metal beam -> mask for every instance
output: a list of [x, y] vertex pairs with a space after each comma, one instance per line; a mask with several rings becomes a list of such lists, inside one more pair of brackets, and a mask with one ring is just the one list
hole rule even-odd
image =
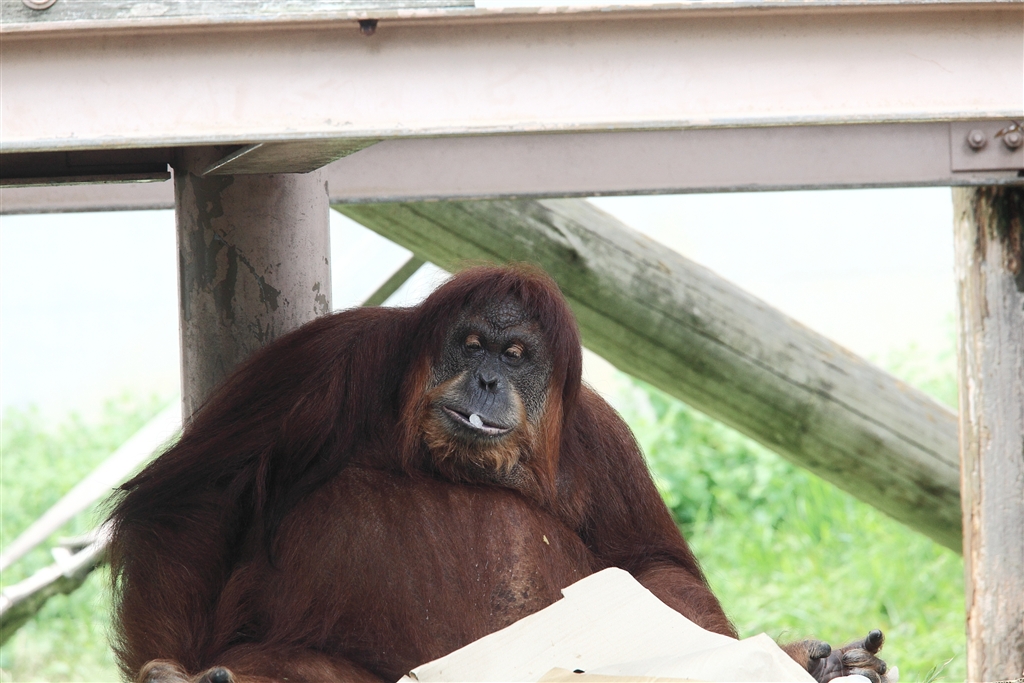
[[[332, 202], [365, 202], [518, 197], [556, 197], [635, 194], [910, 186], [933, 186], [1024, 183], [1016, 169], [1024, 169], [1024, 149], [1011, 150], [995, 138], [974, 156], [995, 157], [983, 171], [984, 161], [969, 170], [953, 171], [951, 163], [952, 152], [966, 146], [963, 135], [955, 135], [950, 123], [933, 123], [799, 126], [471, 137], [389, 140], [328, 166]], [[974, 122], [968, 126], [998, 130], [1010, 123], [1005, 120], [998, 122]]]
[[66, 184], [31, 187], [0, 187], [0, 215], [47, 213], [66, 213], [96, 211], [174, 209], [174, 191], [172, 181], [165, 182], [105, 184]]
[[[780, 0], [770, 3], [687, 3], [676, 6], [576, 12], [356, 5], [348, 12], [335, 2], [322, 15], [311, 9], [289, 15], [284, 2], [239, 3], [253, 11], [226, 15], [214, 8], [236, 3], [186, 3], [192, 13], [178, 16], [173, 3], [73, 3], [91, 8], [87, 17], [46, 18], [70, 2], [28, 17], [20, 2], [2, 0], [3, 153], [111, 148], [139, 148], [323, 141], [471, 135], [908, 122], [1017, 118], [1024, 116], [1024, 4], [1017, 2], [915, 3]], [[359, 31], [356, 16], [382, 17], [370, 38]], [[253, 12], [259, 4], [282, 11], [283, 20]]]
[[168, 149], [128, 149], [111, 151], [82, 150], [62, 152], [45, 152], [0, 155], [0, 187], [14, 187], [76, 183], [108, 183], [165, 181], [171, 177], [168, 169], [171, 153]]
[[[1017, 168], [1024, 168], [1024, 147], [1013, 150], [994, 135], [1010, 123], [1004, 120], [981, 122], [801, 126], [594, 133], [536, 134], [388, 140], [328, 165], [325, 169], [332, 203], [346, 203], [518, 197], [555, 197], [633, 194], [911, 186], [988, 185], [1024, 183]], [[172, 208], [171, 183], [127, 186], [0, 188], [0, 213]], [[976, 152], [967, 145], [966, 136], [978, 128], [986, 132], [986, 145]]]

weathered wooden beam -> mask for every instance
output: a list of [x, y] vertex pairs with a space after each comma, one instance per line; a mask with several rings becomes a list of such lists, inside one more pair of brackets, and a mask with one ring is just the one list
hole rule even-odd
[[468, 261], [529, 261], [539, 264], [557, 280], [576, 313], [586, 345], [624, 371], [641, 378], [731, 426], [948, 547], [960, 551], [960, 513], [956, 415], [932, 399], [793, 320], [701, 266], [643, 236], [584, 201], [563, 199], [399, 204], [345, 204], [333, 208], [449, 271]]
[[308, 141], [277, 143], [258, 143], [245, 146], [232, 152], [205, 169], [202, 175], [232, 175], [282, 173], [306, 173], [323, 167], [337, 160], [348, 156], [379, 142], [375, 139], [344, 139], [329, 141]]
[[971, 681], [1013, 680], [1024, 676], [1024, 188], [998, 188], [954, 189], [956, 260], [959, 301], [960, 427], [968, 649], [967, 678]]
[[20, 582], [4, 588], [0, 592], [0, 645], [4, 644], [17, 630], [31, 619], [51, 597], [60, 594], [69, 594], [81, 586], [92, 571], [106, 561], [107, 534], [101, 529], [101, 535], [95, 542], [74, 554], [55, 555], [55, 563], [39, 570], [29, 577]]
[[418, 257], [412, 256], [386, 281], [364, 301], [363, 306], [380, 306], [406, 282], [424, 265], [425, 261]]
[[221, 176], [201, 176], [202, 171], [225, 156], [225, 152], [213, 147], [186, 149], [176, 158], [174, 175], [179, 262], [182, 372], [182, 417], [185, 422], [240, 360], [280, 335], [330, 311], [331, 285], [327, 188], [322, 170], [304, 174]]

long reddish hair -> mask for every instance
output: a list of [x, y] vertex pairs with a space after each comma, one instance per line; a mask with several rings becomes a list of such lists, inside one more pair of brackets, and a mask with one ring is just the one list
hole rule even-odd
[[[174, 522], [188, 516], [198, 494], [215, 486], [224, 515], [220, 522], [225, 534], [236, 541], [254, 523], [261, 522], [268, 543], [281, 520], [296, 503], [338, 473], [350, 461], [355, 446], [377, 443], [390, 452], [395, 468], [409, 471], [422, 461], [422, 445], [413, 416], [431, 366], [439, 359], [449, 329], [465, 309], [480, 310], [513, 296], [536, 317], [555, 362], [542, 430], [546, 478], [552, 496], [562, 433], [561, 427], [578, 400], [582, 362], [579, 332], [569, 308], [553, 280], [538, 269], [524, 265], [472, 267], [451, 278], [417, 307], [402, 309], [375, 308], [353, 309], [318, 319], [277, 340], [242, 363], [189, 421], [179, 442], [118, 490], [112, 516], [118, 534], [140, 520]], [[400, 425], [402, 435], [395, 450], [394, 425]]]
[[[467, 309], [481, 311], [514, 297], [535, 318], [553, 361], [546, 402], [526, 466], [536, 477], [539, 514], [552, 514], [576, 534], [602, 566], [619, 566], [637, 574], [653, 564], [684, 572], [686, 589], [679, 594], [681, 610], [703, 600], [698, 610], [726, 633], [731, 628], [707, 587], [697, 564], [660, 499], [628, 427], [596, 394], [580, 386], [582, 359], [579, 333], [571, 312], [554, 282], [538, 269], [520, 265], [508, 267], [479, 266], [459, 273], [414, 308], [358, 308], [317, 319], [268, 345], [242, 364], [192, 417], [178, 442], [115, 493], [111, 518], [113, 532], [109, 548], [116, 603], [114, 645], [124, 672], [131, 678], [151, 658], [174, 658], [186, 671], [195, 672], [216, 662], [223, 649], [215, 616], [227, 583], [239, 564], [262, 553], [273, 563], [276, 532], [295, 505], [335, 478], [351, 463], [395, 472], [397, 476], [434, 477], [418, 419], [432, 366], [440, 360], [449, 332]], [[248, 624], [246, 613], [228, 611], [222, 631], [236, 636]], [[309, 526], [332, 523], [331, 519], [309, 518], [300, 521]], [[349, 585], [340, 576], [339, 595]]]

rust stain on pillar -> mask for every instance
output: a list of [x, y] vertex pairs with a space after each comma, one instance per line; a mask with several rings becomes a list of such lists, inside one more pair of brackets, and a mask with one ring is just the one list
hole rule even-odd
[[231, 150], [210, 147], [182, 150], [175, 162], [175, 191], [178, 235], [182, 362], [182, 390], [184, 415], [191, 415], [240, 361], [273, 339], [330, 310], [330, 287], [328, 197], [322, 171], [303, 174], [220, 176], [200, 177], [199, 172]]

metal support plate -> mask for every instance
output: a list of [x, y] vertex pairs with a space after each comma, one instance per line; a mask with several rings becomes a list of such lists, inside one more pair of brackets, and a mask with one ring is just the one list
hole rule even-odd
[[969, 171], [1024, 170], [1024, 130], [1021, 119], [1016, 121], [1006, 120], [964, 122], [951, 122], [950, 129], [951, 169], [957, 172]]

